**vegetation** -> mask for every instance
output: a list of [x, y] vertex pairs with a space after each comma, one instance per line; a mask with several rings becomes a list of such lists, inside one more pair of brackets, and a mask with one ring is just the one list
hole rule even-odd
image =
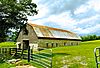
[[61, 47], [53, 48], [53, 68], [59, 68], [63, 67], [74, 68], [96, 68], [95, 63], [94, 54], [93, 50], [94, 52], [94, 48], [100, 46], [100, 40], [95, 40], [97, 41], [92, 41], [82, 42], [80, 45], [76, 46], [69, 46]]
[[16, 42], [16, 40], [18, 36], [18, 32], [14, 31], [16, 32], [10, 31], [11, 35], [10, 35], [6, 38], [8, 42], [9, 41]]
[[36, 9], [37, 5], [33, 3], [32, 4], [32, 0], [0, 0], [0, 42], [2, 42], [6, 40], [7, 34], [9, 31], [9, 29], [13, 29], [12, 28], [17, 30], [21, 28], [22, 28], [22, 27], [26, 22], [27, 24], [27, 19], [28, 21], [27, 16], [28, 15], [32, 15], [33, 17], [36, 13], [37, 15], [37, 10]]
[[1, 63], [0, 64], [0, 68], [8, 68], [15, 67], [15, 64], [12, 64], [3, 62]]
[[[63, 67], [72, 68], [95, 68], [96, 66], [95, 62], [94, 53], [93, 51], [95, 50], [93, 49], [100, 46], [100, 40], [93, 40], [95, 41], [90, 41], [82, 42], [81, 44], [74, 46], [68, 46], [60, 47], [52, 48], [53, 54], [53, 66], [52, 64], [53, 68], [59, 68]], [[2, 65], [3, 67], [3, 64], [6, 65], [5, 68], [7, 66], [9, 68], [11, 66], [12, 67], [13, 65], [13, 67], [17, 65], [21, 65], [26, 64], [32, 65], [38, 68], [43, 68], [41, 66], [35, 63], [33, 62], [35, 61], [32, 61], [29, 63], [25, 60], [19, 63], [15, 64], [0, 63], [0, 67], [1, 68]], [[43, 52], [46, 51], [47, 53], [48, 50], [47, 48], [47, 50], [43, 50]]]
[[2, 42], [1, 44], [0, 42], [0, 47], [16, 47], [16, 46], [15, 42]]
[[[0, 62], [0, 68], [16, 68], [14, 67], [19, 68], [15, 66], [24, 66], [27, 65], [34, 66], [38, 68], [42, 68], [42, 67], [35, 63], [31, 61], [32, 62], [28, 62], [27, 60], [22, 60], [14, 64], [5, 62]], [[20, 67], [22, 68], [24, 67]]]
[[87, 41], [96, 40], [100, 40], [100, 36], [94, 35], [88, 35], [84, 36], [81, 36], [82, 41]]

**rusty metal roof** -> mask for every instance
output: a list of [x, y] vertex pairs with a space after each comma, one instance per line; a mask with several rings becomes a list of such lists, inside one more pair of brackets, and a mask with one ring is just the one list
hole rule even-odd
[[55, 38], [60, 38], [73, 39], [81, 39], [80, 36], [79, 36], [76, 34], [70, 31], [56, 28], [54, 28], [46, 26], [39, 25], [33, 24], [28, 24], [32, 26], [34, 30], [38, 37], [42, 37]]

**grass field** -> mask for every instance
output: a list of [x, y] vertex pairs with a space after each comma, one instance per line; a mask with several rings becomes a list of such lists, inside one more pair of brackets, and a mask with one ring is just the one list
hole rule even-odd
[[[52, 64], [53, 67], [51, 68], [96, 68], [94, 56], [94, 52], [93, 52], [95, 47], [99, 47], [100, 45], [100, 40], [94, 40], [96, 41], [91, 41], [83, 42], [79, 45], [73, 46], [68, 46], [60, 47], [52, 48], [53, 54], [53, 66]], [[0, 63], [0, 68], [4, 68], [2, 67], [7, 68], [13, 67], [17, 66], [14, 64]], [[40, 65], [37, 65], [32, 62], [30, 63], [28, 64], [30, 64], [37, 67], [38, 68], [42, 68], [38, 66]], [[15, 46], [13, 42], [11, 43], [8, 42], [10, 45], [5, 45], [5, 47], [8, 46]], [[1, 44], [7, 44], [7, 41], [6, 43], [0, 43], [0, 48], [1, 47], [3, 47]], [[48, 50], [43, 50], [46, 51]]]
[[63, 67], [67, 68], [65, 67], [70, 68], [96, 68], [95, 65], [94, 52], [93, 52], [95, 47], [96, 47], [100, 46], [100, 40], [95, 40], [97, 41], [92, 41], [82, 42], [80, 45], [76, 46], [69, 46], [61, 47], [53, 48], [53, 68], [62, 68], [60, 67], [65, 68]]
[[0, 47], [16, 47], [16, 46], [15, 42], [2, 42], [1, 44], [0, 42]]

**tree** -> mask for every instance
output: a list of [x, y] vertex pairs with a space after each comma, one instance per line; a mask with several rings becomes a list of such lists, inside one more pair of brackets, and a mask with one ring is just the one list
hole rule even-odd
[[24, 24], [27, 23], [27, 19], [28, 21], [27, 16], [28, 15], [29, 15], [33, 16], [38, 13], [36, 9], [37, 5], [33, 3], [32, 4], [32, 0], [0, 0], [0, 42], [2, 42], [6, 40], [7, 33], [10, 28], [13, 29], [17, 29], [15, 30], [21, 29]]
[[98, 36], [94, 34], [95, 35], [91, 35], [81, 36], [82, 41], [87, 41], [96, 40], [100, 40], [100, 36]]

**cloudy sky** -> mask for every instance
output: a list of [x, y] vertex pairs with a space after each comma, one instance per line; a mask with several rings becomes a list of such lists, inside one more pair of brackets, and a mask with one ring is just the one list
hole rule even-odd
[[100, 0], [33, 0], [33, 2], [37, 4], [38, 8], [37, 9], [39, 10], [37, 15], [29, 17], [27, 18], [31, 21], [36, 24], [44, 25], [53, 27], [58, 28], [69, 30], [70, 30], [80, 35], [95, 34], [100, 35]]

